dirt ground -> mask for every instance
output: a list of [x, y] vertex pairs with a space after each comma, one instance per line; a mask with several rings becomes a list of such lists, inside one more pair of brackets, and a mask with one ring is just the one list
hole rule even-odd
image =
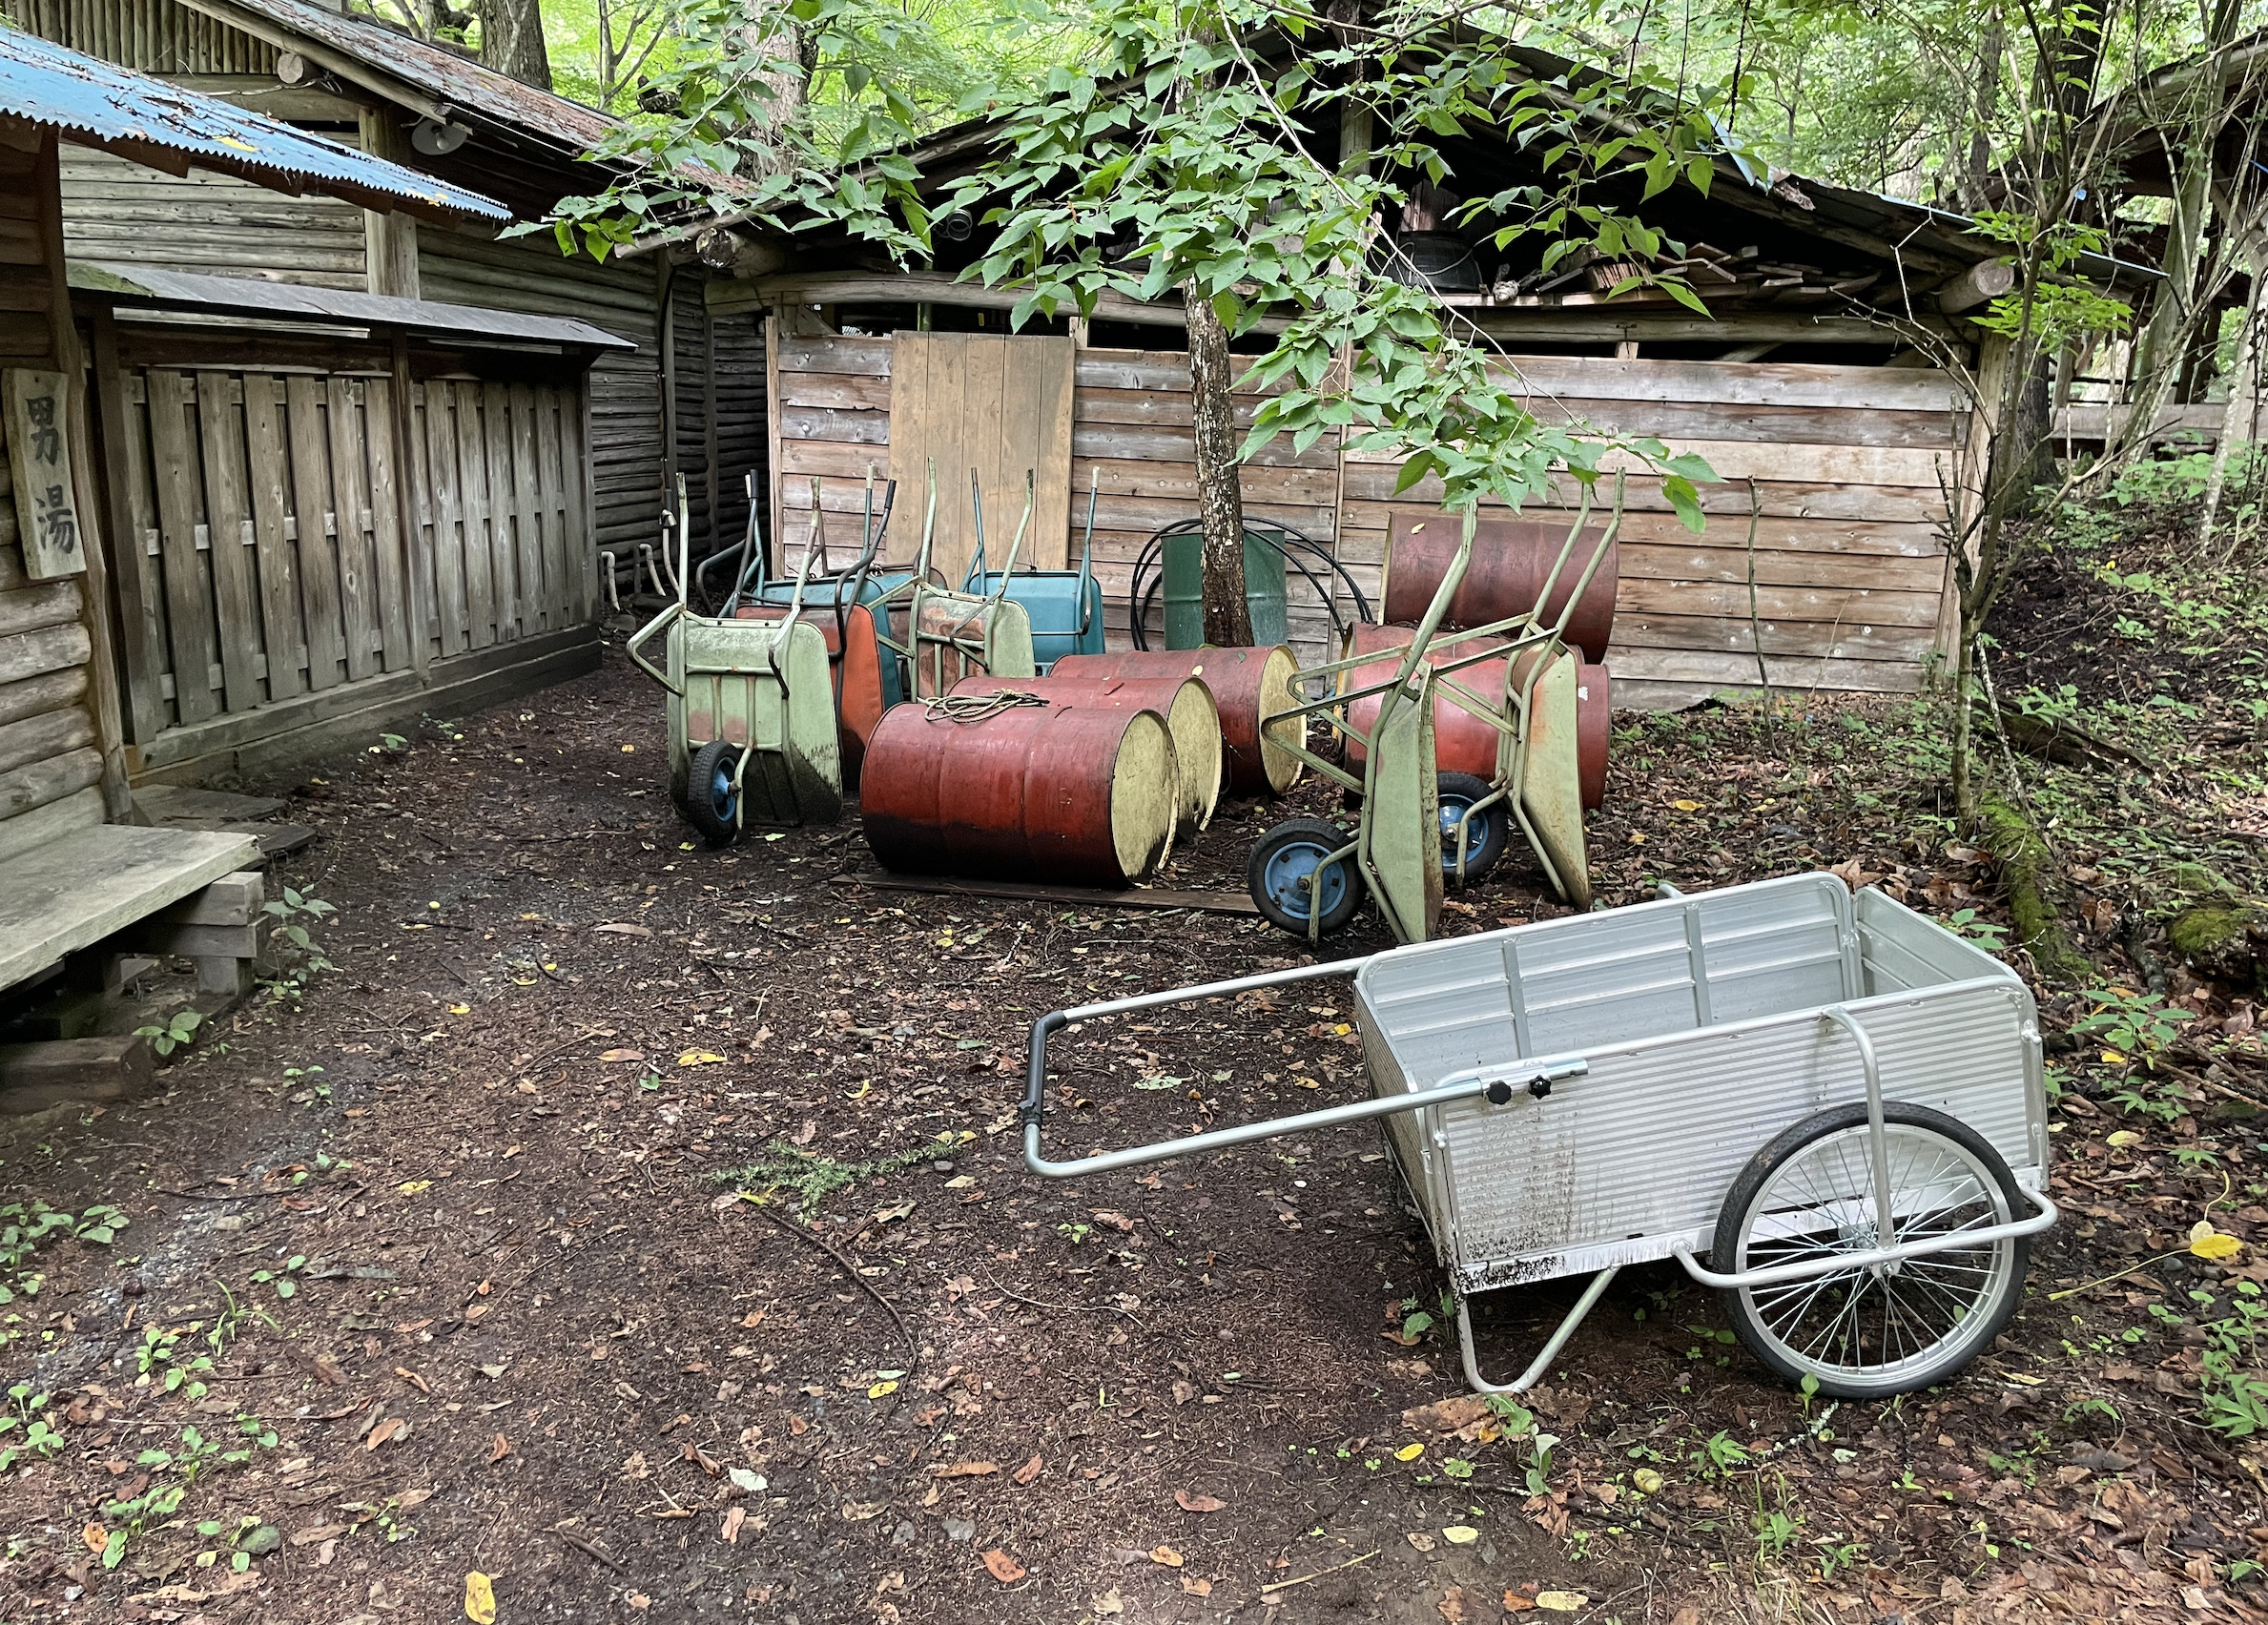
[[[0, 1620], [387, 1621], [464, 1618], [469, 1573], [490, 1577], [498, 1621], [1501, 1620], [2253, 1618], [2268, 1489], [2252, 1445], [2198, 1422], [2205, 1312], [2268, 1265], [2184, 1250], [2199, 1216], [2244, 1242], [2268, 1227], [2251, 1105], [2268, 1082], [2249, 1004], [2175, 973], [2175, 992], [2217, 1037], [2174, 1122], [2111, 1105], [2114, 1080], [2072, 1074], [2054, 1113], [2065, 1224], [2034, 1247], [2028, 1303], [1996, 1349], [1946, 1388], [1881, 1405], [1804, 1401], [1735, 1346], [1719, 1304], [1671, 1265], [1627, 1270], [1535, 1394], [1526, 1436], [1464, 1395], [1440, 1273], [1373, 1130], [1338, 1131], [1072, 1183], [1024, 1173], [1013, 1116], [1032, 1018], [1071, 1002], [1302, 962], [1301, 946], [1245, 916], [1069, 909], [877, 890], [856, 823], [700, 849], [667, 802], [660, 699], [611, 651], [598, 674], [272, 787], [321, 835], [278, 878], [338, 911], [308, 925], [330, 968], [247, 1003], [163, 1071], [155, 1099], [8, 1125], [6, 1201], [124, 1210], [125, 1229], [21, 1245], [1, 1358], [22, 1424], [52, 1430], [0, 1484]], [[1750, 711], [1626, 720], [1593, 848], [1605, 900], [1836, 865], [1936, 913], [1995, 917], [1979, 855], [1947, 838], [1929, 719], [1907, 701], [1808, 702], [1767, 726]], [[1092, 1026], [1065, 1042], [1052, 1143], [1084, 1149], [1356, 1098], [1363, 1080], [1345, 984], [1324, 980], [1226, 1011]], [[1566, 1284], [1482, 1299], [1476, 1322], [1485, 1363], [1515, 1370], [1574, 1298]], [[1232, 888], [1248, 843], [1284, 809], [1231, 804], [1165, 884]], [[1468, 932], [1555, 913], [1521, 860], [1454, 901], [1446, 925]], [[1366, 917], [1330, 953], [1382, 948]], [[2080, 1000], [2047, 1002], [2058, 1050]]]

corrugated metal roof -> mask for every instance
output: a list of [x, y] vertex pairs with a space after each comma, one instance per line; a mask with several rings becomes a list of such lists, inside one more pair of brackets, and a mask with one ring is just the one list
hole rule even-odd
[[74, 142], [117, 150], [131, 158], [136, 146], [180, 154], [194, 166], [222, 171], [285, 192], [314, 191], [380, 210], [399, 208], [439, 219], [509, 220], [509, 212], [494, 200], [237, 107], [148, 78], [7, 26], [0, 28], [0, 111], [58, 128]]
[[302, 0], [188, 0], [195, 10], [241, 28], [251, 19], [265, 19], [272, 28], [245, 30], [271, 38], [276, 29], [331, 50], [387, 75], [423, 95], [570, 147], [577, 154], [593, 147], [615, 124], [608, 115], [485, 67], [437, 43], [420, 40], [394, 29]]
[[333, 323], [383, 326], [436, 337], [516, 342], [536, 342], [600, 349], [635, 349], [634, 342], [580, 320], [261, 280], [170, 271], [138, 265], [101, 264], [73, 260], [67, 267], [70, 287], [157, 307]]

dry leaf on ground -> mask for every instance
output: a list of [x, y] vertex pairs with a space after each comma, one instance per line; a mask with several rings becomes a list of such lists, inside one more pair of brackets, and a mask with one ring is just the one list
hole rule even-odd
[[1026, 1570], [1011, 1555], [1000, 1549], [991, 1549], [981, 1553], [981, 1560], [987, 1572], [1000, 1584], [1009, 1584], [1025, 1577]]

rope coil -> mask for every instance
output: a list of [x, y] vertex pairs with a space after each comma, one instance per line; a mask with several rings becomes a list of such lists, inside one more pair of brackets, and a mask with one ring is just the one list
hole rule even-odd
[[930, 697], [923, 702], [929, 718], [965, 724], [979, 722], [1020, 707], [1044, 707], [1050, 703], [1040, 693], [1001, 689], [988, 694], [952, 694]]

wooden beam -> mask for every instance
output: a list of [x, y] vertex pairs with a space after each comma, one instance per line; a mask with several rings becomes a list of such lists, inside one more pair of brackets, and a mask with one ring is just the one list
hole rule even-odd
[[2016, 275], [2012, 262], [2005, 257], [1983, 261], [1970, 267], [1940, 287], [1934, 295], [1936, 309], [1946, 315], [1958, 314], [2008, 294], [2015, 286]]
[[134, 1036], [112, 1036], [0, 1046], [0, 1113], [24, 1114], [69, 1102], [115, 1100], [145, 1093], [152, 1081], [154, 1062], [148, 1040]]

